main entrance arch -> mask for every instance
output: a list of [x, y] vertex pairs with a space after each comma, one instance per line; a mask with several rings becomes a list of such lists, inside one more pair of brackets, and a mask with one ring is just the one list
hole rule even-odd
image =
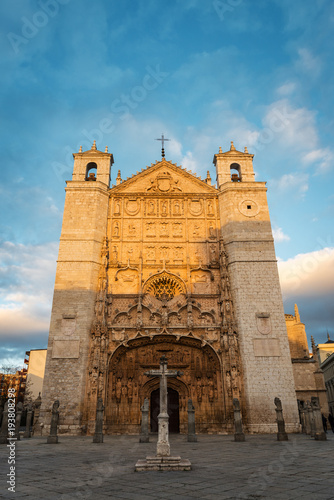
[[[179, 433], [179, 394], [177, 390], [168, 387], [167, 392], [167, 412], [169, 416], [169, 433]], [[150, 397], [150, 428], [151, 432], [158, 432], [158, 416], [160, 412], [160, 388], [159, 388], [152, 391]]]
[[[187, 433], [187, 401], [191, 398], [196, 410], [196, 423], [198, 432], [217, 432], [222, 430], [222, 426], [225, 420], [225, 405], [220, 363], [215, 351], [207, 344], [203, 346], [202, 341], [191, 336], [178, 337], [172, 334], [167, 334], [150, 337], [138, 336], [116, 350], [109, 362], [108, 377], [106, 391], [106, 421], [108, 433], [135, 434], [139, 432], [141, 417], [140, 409], [145, 397], [150, 400], [150, 415], [152, 420], [152, 403], [151, 394], [159, 388], [159, 379], [146, 376], [145, 372], [152, 369], [158, 369], [160, 357], [164, 354], [168, 361], [168, 368], [182, 371], [184, 376], [168, 379], [168, 389], [172, 395], [174, 390], [178, 395], [178, 430], [182, 433]], [[150, 428], [154, 429], [154, 425], [150, 421]]]

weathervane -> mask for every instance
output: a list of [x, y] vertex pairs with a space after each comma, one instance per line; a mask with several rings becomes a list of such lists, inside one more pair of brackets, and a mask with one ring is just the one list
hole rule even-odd
[[164, 143], [166, 141], [170, 141], [170, 139], [166, 139], [164, 136], [164, 134], [162, 134], [161, 138], [155, 139], [161, 141], [162, 143], [162, 152], [161, 150], [162, 158], [166, 157], [165, 156]]

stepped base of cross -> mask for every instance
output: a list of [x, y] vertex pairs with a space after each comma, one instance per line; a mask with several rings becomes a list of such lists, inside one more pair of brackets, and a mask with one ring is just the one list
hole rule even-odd
[[147, 456], [146, 459], [142, 459], [138, 460], [135, 466], [135, 471], [187, 471], [191, 470], [191, 462], [187, 459], [183, 459], [178, 456]]

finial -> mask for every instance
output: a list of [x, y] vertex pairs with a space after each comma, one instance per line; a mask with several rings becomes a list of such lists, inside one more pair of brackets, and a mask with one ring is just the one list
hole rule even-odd
[[300, 316], [297, 304], [296, 303], [294, 307], [295, 317], [297, 322], [300, 322]]
[[211, 185], [211, 178], [209, 170], [207, 172], [207, 176], [205, 180], [205, 182], [209, 185]]
[[80, 145], [79, 152], [80, 154], [82, 151], [82, 145]]
[[219, 153], [222, 153], [222, 149], [223, 148], [219, 147]]
[[312, 350], [314, 354], [316, 351], [316, 347], [315, 343], [314, 338], [315, 337], [311, 336], [311, 340]]
[[328, 332], [328, 329], [327, 331], [327, 335], [328, 341], [331, 341], [330, 336]]
[[235, 150], [237, 149], [235, 147], [232, 140], [231, 143], [230, 151]]
[[108, 153], [108, 146], [106, 146], [105, 149], [105, 153]]
[[96, 140], [94, 140], [93, 144], [91, 149], [94, 150], [96, 150]]
[[119, 169], [118, 172], [116, 179], [116, 185], [119, 185], [122, 181], [121, 175], [121, 171]]
[[246, 146], [245, 145], [244, 152], [247, 153], [248, 153], [248, 150]]

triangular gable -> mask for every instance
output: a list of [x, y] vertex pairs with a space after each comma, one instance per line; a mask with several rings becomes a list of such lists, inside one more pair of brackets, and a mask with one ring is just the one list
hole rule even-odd
[[131, 193], [164, 194], [199, 193], [208, 193], [212, 194], [217, 192], [216, 188], [207, 184], [207, 183], [181, 167], [163, 159], [129, 178], [117, 186], [112, 187], [113, 194]]

